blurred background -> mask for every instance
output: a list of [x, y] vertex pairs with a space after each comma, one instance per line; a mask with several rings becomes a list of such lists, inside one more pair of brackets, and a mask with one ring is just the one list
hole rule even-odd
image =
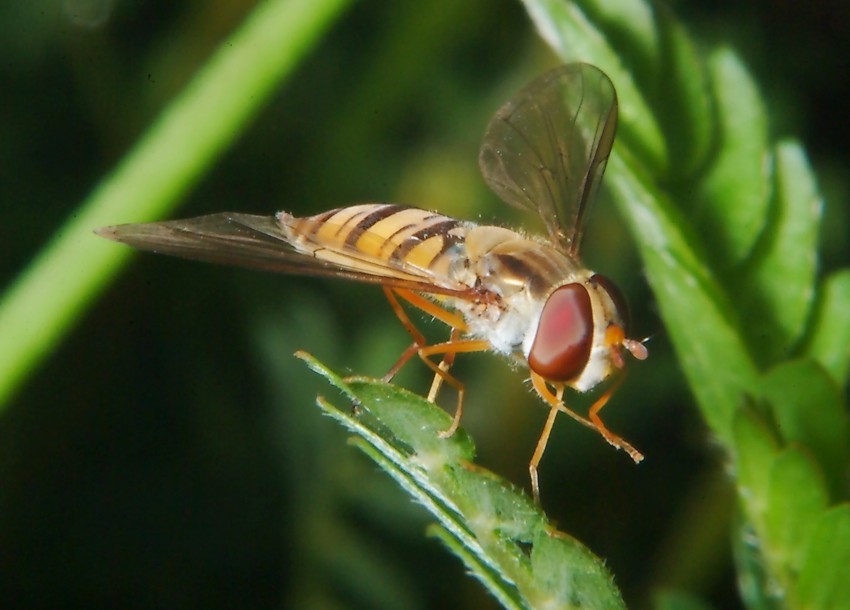
[[[438, 543], [423, 535], [428, 516], [346, 441], [346, 434], [314, 407], [317, 393], [342, 402], [291, 353], [303, 348], [338, 371], [381, 376], [406, 346], [407, 338], [378, 289], [340, 282], [269, 275], [146, 255], [136, 257], [15, 396], [0, 417], [0, 608], [175, 608], [488, 608], [497, 606]], [[229, 211], [308, 214], [361, 201], [392, 201], [432, 208], [457, 217], [516, 226], [524, 220], [488, 192], [476, 168], [481, 132], [495, 109], [528, 80], [557, 63], [515, 0], [419, 1], [353, 3], [244, 133], [186, 199], [177, 216]], [[67, 0], [0, 4], [0, 286], [6, 287], [132, 145], [256, 3], [230, 0], [199, 2]], [[724, 481], [722, 456], [713, 448], [675, 364], [630, 240], [603, 194], [584, 247], [587, 263], [617, 281], [632, 305], [636, 336], [653, 335], [650, 360], [634, 364], [623, 387], [606, 409], [606, 421], [648, 455], [639, 467], [581, 427], [559, 420], [541, 468], [544, 505], [553, 520], [607, 560], [631, 608], [647, 608], [659, 587], [685, 587], [726, 609], [738, 605], [727, 534], [734, 501]], [[756, 75], [773, 112], [773, 134], [800, 136], [808, 147], [827, 199], [822, 268], [830, 270], [848, 259], [848, 246], [831, 237], [830, 227], [847, 224], [849, 126], [845, 120], [850, 54], [850, 8], [839, 0], [692, 3], [672, 8], [706, 45], [726, 41], [740, 50]], [[468, 387], [464, 425], [476, 440], [481, 464], [527, 488], [527, 465], [546, 414], [523, 382], [523, 375], [491, 355], [460, 357], [456, 372]], [[424, 393], [430, 380], [425, 368], [413, 362], [397, 382]], [[429, 336], [441, 337], [439, 324], [423, 323]]]

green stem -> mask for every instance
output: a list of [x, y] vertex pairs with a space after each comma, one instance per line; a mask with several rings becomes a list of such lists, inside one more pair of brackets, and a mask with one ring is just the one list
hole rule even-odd
[[218, 156], [236, 137], [290, 71], [295, 67], [348, 4], [348, 0], [269, 0], [257, 7], [171, 104], [111, 175], [107, 176], [82, 205], [70, 217], [32, 263], [8, 288], [0, 304], [0, 407], [55, 346], [76, 319], [130, 255], [130, 251], [98, 239], [90, 232], [101, 225], [156, 220], [170, 211]]

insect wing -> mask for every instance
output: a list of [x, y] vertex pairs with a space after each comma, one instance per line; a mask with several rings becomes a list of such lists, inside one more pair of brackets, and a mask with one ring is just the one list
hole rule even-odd
[[572, 258], [577, 258], [586, 221], [600, 183], [614, 139], [617, 119], [616, 92], [609, 78], [597, 68], [588, 64], [574, 63], [557, 68], [539, 77], [498, 110], [488, 125], [479, 154], [479, 166], [490, 188], [506, 202], [516, 207], [535, 211], [540, 215], [553, 242]]
[[424, 292], [468, 298], [472, 298], [471, 290], [438, 283], [423, 273], [418, 277], [391, 267], [377, 269], [372, 261], [368, 265], [357, 260], [354, 256], [342, 257], [340, 262], [330, 262], [299, 251], [288, 241], [275, 217], [234, 213], [219, 213], [189, 219], [149, 223], [119, 225], [101, 228], [96, 231], [99, 235], [131, 246], [137, 249], [202, 261], [281, 273], [334, 277]]

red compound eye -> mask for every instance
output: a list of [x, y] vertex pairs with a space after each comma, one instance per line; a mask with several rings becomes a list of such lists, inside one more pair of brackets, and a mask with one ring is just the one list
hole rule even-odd
[[589, 360], [593, 337], [593, 319], [591, 302], [586, 288], [577, 282], [558, 287], [546, 301], [542, 310], [535, 338], [529, 354], [528, 360], [530, 368], [546, 380], [560, 382], [568, 381], [580, 375]]

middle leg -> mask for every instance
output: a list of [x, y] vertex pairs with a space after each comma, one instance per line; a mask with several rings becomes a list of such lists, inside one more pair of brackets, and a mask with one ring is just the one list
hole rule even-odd
[[[413, 343], [404, 351], [399, 359], [382, 379], [389, 382], [414, 354], [418, 354], [423, 361], [435, 373], [427, 399], [433, 403], [444, 381], [452, 386], [458, 393], [458, 402], [451, 425], [439, 435], [446, 438], [454, 434], [459, 425], [463, 410], [464, 385], [448, 372], [459, 352], [488, 351], [491, 347], [489, 342], [481, 340], [464, 340], [459, 337], [467, 330], [466, 322], [459, 316], [409, 290], [384, 287], [385, 294], [394, 312], [413, 339]], [[449, 325], [452, 329], [449, 341], [428, 346], [425, 337], [413, 324], [399, 301], [398, 297]], [[431, 360], [432, 355], [443, 355], [442, 360], [438, 364]]]
[[[432, 393], [436, 394], [435, 385], [438, 390], [440, 385], [444, 381], [454, 388], [458, 395], [456, 410], [451, 425], [439, 434], [443, 439], [452, 436], [459, 426], [463, 411], [463, 401], [465, 389], [463, 383], [449, 373], [448, 368], [453, 362], [455, 355], [462, 352], [466, 353], [470, 352], [487, 351], [491, 349], [490, 343], [485, 340], [469, 340], [457, 339], [424, 347], [418, 350], [419, 355], [425, 364], [435, 372], [435, 379], [432, 385]], [[443, 360], [438, 364], [431, 360], [429, 356], [443, 354]], [[434, 401], [429, 394], [429, 400]]]

